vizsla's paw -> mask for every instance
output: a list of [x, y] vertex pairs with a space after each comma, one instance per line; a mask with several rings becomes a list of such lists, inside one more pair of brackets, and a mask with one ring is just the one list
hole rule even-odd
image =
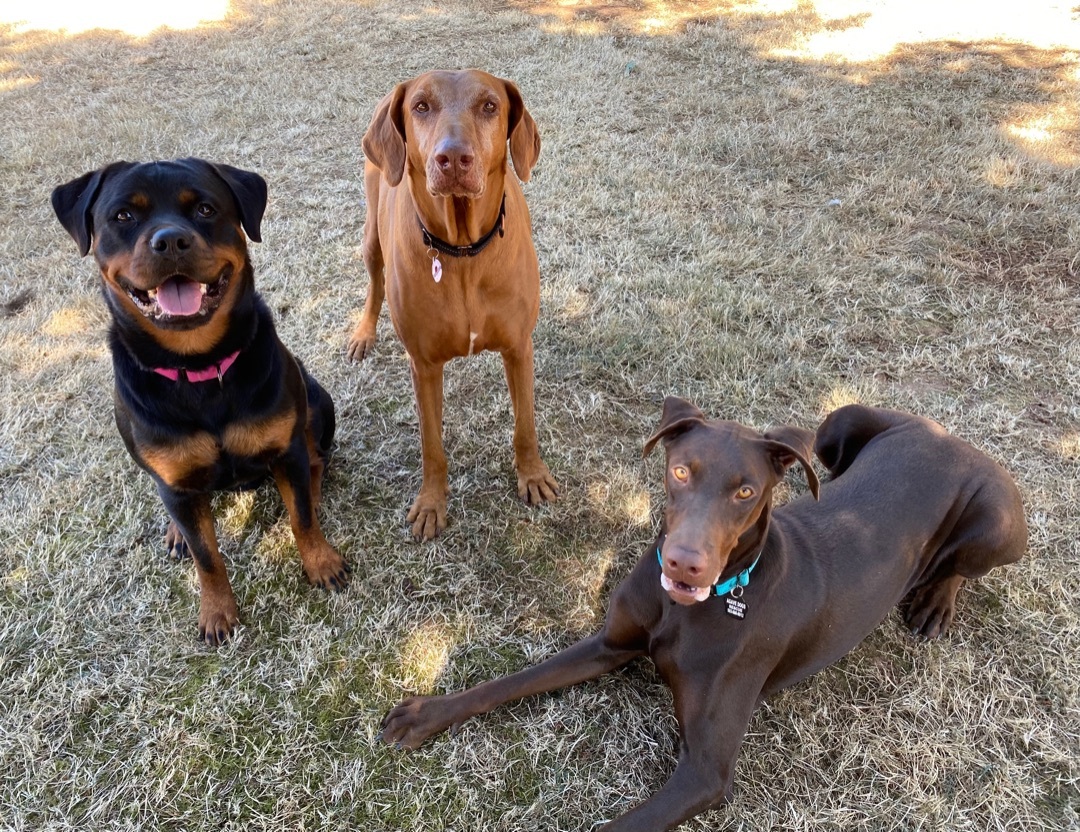
[[328, 591], [341, 591], [348, 585], [351, 569], [342, 557], [331, 547], [327, 544], [308, 552], [300, 552], [306, 577], [312, 585]]
[[539, 505], [545, 502], [555, 502], [559, 496], [559, 487], [543, 460], [538, 459], [527, 465], [518, 465], [518, 496], [526, 503], [530, 505]]
[[464, 718], [454, 713], [451, 707], [450, 697], [444, 696], [434, 697], [411, 697], [401, 702], [383, 718], [381, 737], [382, 741], [395, 747], [415, 750], [428, 738], [449, 728], [456, 728]]
[[351, 361], [361, 361], [373, 352], [376, 341], [376, 335], [374, 327], [369, 327], [362, 322], [356, 328], [350, 337], [347, 350], [347, 358]]
[[181, 532], [174, 522], [170, 521], [165, 537], [165, 545], [167, 553], [176, 560], [185, 560], [191, 557], [191, 552]]
[[905, 619], [911, 631], [915, 635], [930, 639], [937, 638], [948, 630], [954, 618], [956, 594], [964, 580], [961, 576], [953, 576], [918, 588], [912, 595]]
[[414, 539], [419, 540], [431, 540], [445, 529], [447, 524], [446, 515], [447, 502], [445, 496], [433, 495], [429, 492], [421, 491], [416, 498], [407, 515], [407, 522], [411, 523], [411, 532]]
[[199, 619], [199, 637], [212, 647], [217, 647], [222, 645], [231, 638], [236, 627], [239, 623], [238, 610], [233, 596], [231, 592], [218, 596], [208, 596], [204, 594], [200, 602]]

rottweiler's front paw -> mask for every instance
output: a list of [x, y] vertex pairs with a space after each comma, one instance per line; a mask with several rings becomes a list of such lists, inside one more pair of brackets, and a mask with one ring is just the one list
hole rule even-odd
[[329, 591], [338, 591], [343, 589], [348, 585], [351, 569], [342, 557], [328, 544], [326, 545], [317, 547], [314, 551], [301, 552], [302, 562], [307, 579], [313, 585]]
[[239, 623], [238, 610], [234, 597], [230, 593], [214, 596], [203, 595], [200, 602], [199, 621], [199, 637], [212, 647], [217, 647], [222, 645], [231, 638]]

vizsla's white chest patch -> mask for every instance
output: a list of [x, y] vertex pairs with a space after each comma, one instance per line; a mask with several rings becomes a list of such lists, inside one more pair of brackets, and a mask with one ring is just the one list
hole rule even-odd
[[475, 348], [475, 342], [479, 334], [475, 332], [470, 332], [470, 341], [468, 355], [473, 355]]

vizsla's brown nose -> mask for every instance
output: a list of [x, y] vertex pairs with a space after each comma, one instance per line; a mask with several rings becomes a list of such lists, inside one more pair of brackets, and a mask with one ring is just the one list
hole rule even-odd
[[447, 141], [442, 143], [436, 148], [435, 161], [440, 170], [449, 173], [465, 173], [472, 167], [475, 157], [467, 148], [459, 144]]

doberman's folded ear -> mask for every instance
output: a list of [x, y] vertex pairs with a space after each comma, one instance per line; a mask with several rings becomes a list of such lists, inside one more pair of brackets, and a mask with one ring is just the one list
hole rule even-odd
[[362, 144], [365, 157], [379, 168], [391, 187], [397, 186], [403, 178], [406, 158], [406, 145], [403, 106], [408, 81], [399, 84], [379, 102], [363, 137]]
[[815, 435], [811, 431], [792, 426], [781, 426], [768, 430], [764, 435], [766, 448], [781, 474], [797, 461], [802, 465], [812, 494], [817, 499], [819, 495], [819, 480], [810, 461]]
[[204, 160], [192, 158], [189, 162], [208, 166], [227, 184], [232, 192], [238, 208], [242, 225], [250, 239], [256, 242], [261, 242], [261, 222], [266, 208], [268, 192], [265, 180], [258, 174], [223, 164], [210, 163]]
[[678, 397], [670, 396], [665, 399], [661, 421], [654, 434], [647, 439], [643, 451], [643, 457], [647, 457], [651, 453], [657, 442], [662, 439], [666, 441], [692, 428], [705, 422], [705, 416], [703, 412], [690, 402]]
[[51, 202], [57, 218], [77, 243], [81, 257], [89, 252], [94, 233], [93, 226], [92, 209], [102, 186], [107, 178], [134, 165], [134, 163], [119, 161], [94, 171], [89, 172], [70, 182], [59, 186], [52, 191]]
[[520, 91], [514, 83], [503, 80], [510, 103], [510, 111], [508, 121], [508, 138], [510, 145], [510, 152], [516, 174], [522, 182], [529, 182], [531, 171], [537, 160], [541, 149], [541, 141], [535, 121], [525, 106]]

